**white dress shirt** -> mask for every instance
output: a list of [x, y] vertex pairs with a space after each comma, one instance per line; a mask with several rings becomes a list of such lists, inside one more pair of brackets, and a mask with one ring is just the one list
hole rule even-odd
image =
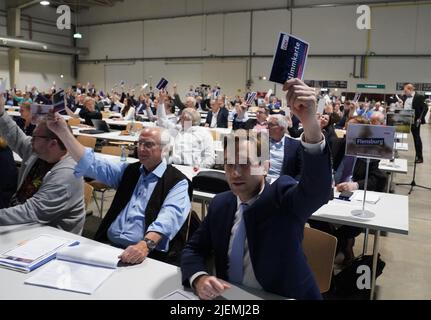
[[198, 166], [204, 168], [210, 168], [214, 166], [215, 162], [215, 154], [213, 137], [206, 128], [198, 126], [191, 126], [189, 129], [178, 131], [174, 137], [174, 141], [172, 151], [172, 155], [170, 159], [170, 163], [192, 166]]
[[213, 113], [212, 116], [210, 127], [212, 128], [216, 128], [217, 126], [217, 119], [219, 111], [216, 112], [218, 113]]
[[412, 110], [412, 105], [415, 93], [414, 91], [411, 96], [407, 98], [404, 104], [404, 109], [407, 110]]
[[283, 136], [281, 140], [282, 141], [277, 142], [271, 139], [270, 142], [270, 166], [268, 172], [268, 177], [272, 179], [273, 178], [277, 179], [280, 175], [284, 159], [284, 148], [285, 136]]
[[[244, 264], [243, 262], [244, 270], [243, 285], [252, 288], [258, 289], [262, 289], [256, 278], [251, 261], [250, 256], [247, 239], [246, 240], [244, 250]], [[311, 154], [317, 154], [323, 152], [326, 145], [325, 137], [322, 134], [322, 141], [318, 143], [312, 144], [304, 142], [304, 134], [302, 134], [300, 138], [301, 143], [305, 149], [304, 152], [307, 152]], [[237, 196], [237, 208], [229, 242], [228, 257], [232, 249], [232, 243], [239, 226], [240, 218], [240, 212], [239, 208], [241, 203], [240, 199]], [[201, 271], [194, 274], [190, 279], [190, 284], [193, 288], [193, 283], [196, 278], [202, 275], [208, 274], [207, 272]], [[253, 204], [260, 196], [264, 189], [265, 185], [263, 185], [258, 195], [246, 202], [249, 206]], [[266, 271], [271, 273], [271, 270]]]

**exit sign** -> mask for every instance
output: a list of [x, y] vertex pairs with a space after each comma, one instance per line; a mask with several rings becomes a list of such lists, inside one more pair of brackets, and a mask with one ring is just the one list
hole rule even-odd
[[385, 85], [381, 84], [357, 84], [357, 88], [370, 89], [385, 89]]

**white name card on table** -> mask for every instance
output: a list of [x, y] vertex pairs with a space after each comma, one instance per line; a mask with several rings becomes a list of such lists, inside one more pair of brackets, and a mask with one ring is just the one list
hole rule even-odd
[[[380, 196], [377, 195], [369, 192], [367, 192], [366, 197], [366, 203], [375, 204], [380, 200]], [[362, 203], [364, 196], [364, 191], [362, 190], [356, 190], [354, 193], [354, 194], [351, 199], [354, 201], [361, 201]]]

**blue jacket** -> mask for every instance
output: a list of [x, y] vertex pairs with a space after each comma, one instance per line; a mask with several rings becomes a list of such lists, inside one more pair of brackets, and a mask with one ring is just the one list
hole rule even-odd
[[301, 176], [302, 166], [302, 147], [300, 141], [289, 137], [285, 137], [284, 146], [284, 155], [283, 162], [281, 170], [280, 175], [288, 175], [294, 178], [299, 181]]
[[[313, 155], [303, 152], [304, 166], [302, 177], [299, 183], [290, 177], [282, 176], [271, 185], [266, 185], [260, 197], [244, 212], [244, 216], [251, 261], [256, 278], [263, 290], [290, 298], [301, 299], [320, 299], [321, 295], [302, 249], [303, 232], [305, 223], [311, 215], [329, 200], [331, 188], [331, 168], [329, 151], [327, 146], [325, 151], [318, 155]], [[206, 259], [214, 253], [216, 274], [217, 277], [228, 281], [228, 249], [230, 237], [237, 205], [237, 197], [230, 191], [216, 195], [209, 207], [207, 216], [185, 247], [183, 251], [181, 265], [183, 285], [188, 286], [190, 277], [200, 271], [206, 271]]]

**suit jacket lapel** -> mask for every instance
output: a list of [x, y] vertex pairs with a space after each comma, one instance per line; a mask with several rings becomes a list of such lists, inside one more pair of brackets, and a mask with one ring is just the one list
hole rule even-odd
[[290, 142], [288, 138], [286, 137], [284, 137], [284, 154], [283, 161], [281, 169], [281, 173], [283, 174], [287, 174], [286, 173], [284, 169], [285, 168], [287, 168], [288, 164], [288, 145]]

